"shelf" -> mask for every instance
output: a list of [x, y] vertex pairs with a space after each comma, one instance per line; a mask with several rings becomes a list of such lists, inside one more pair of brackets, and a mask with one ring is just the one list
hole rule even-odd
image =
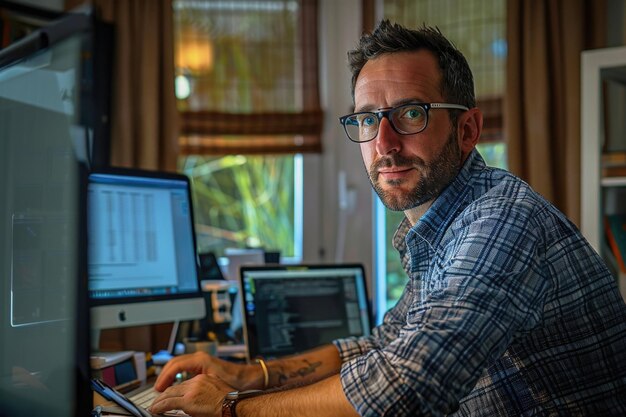
[[[626, 84], [626, 47], [621, 47], [582, 51], [581, 58], [581, 187], [581, 230], [583, 234], [596, 250], [600, 251], [601, 243], [604, 239], [602, 220], [607, 208], [603, 199], [603, 192], [611, 191], [605, 194], [622, 194], [622, 190], [626, 188], [626, 177], [602, 177], [602, 162], [603, 156], [601, 151], [607, 139], [606, 134], [604, 111], [606, 99], [603, 95], [603, 81], [611, 81]], [[623, 113], [610, 114], [619, 119]]]
[[600, 183], [602, 187], [625, 187], [626, 185], [626, 177], [605, 177], [607, 178], [602, 178]]
[[[581, 166], [583, 174], [581, 178], [581, 231], [596, 250], [601, 254], [618, 283], [622, 297], [626, 300], [626, 272], [621, 271], [606, 239], [603, 219], [606, 214], [626, 213], [626, 175], [621, 177], [623, 167], [626, 171], [626, 152], [610, 152], [603, 154], [602, 150], [608, 140], [605, 110], [606, 112], [611, 96], [607, 95], [606, 80], [626, 85], [626, 46], [585, 51], [581, 54]], [[621, 121], [626, 105], [626, 92], [620, 90], [619, 97], [615, 97], [619, 105], [609, 107], [613, 111], [608, 115]], [[626, 129], [626, 125], [620, 124], [619, 129]]]

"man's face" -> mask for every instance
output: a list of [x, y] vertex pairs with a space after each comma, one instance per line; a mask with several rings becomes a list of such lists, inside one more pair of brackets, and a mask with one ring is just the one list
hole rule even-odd
[[[428, 126], [422, 132], [411, 135], [401, 135], [395, 132], [386, 118], [381, 120], [378, 134], [374, 140], [360, 145], [364, 163], [373, 187], [385, 205], [392, 210], [406, 210], [419, 206], [436, 198], [458, 173], [464, 158], [455, 126], [451, 126], [448, 109], [429, 110]], [[445, 102], [440, 92], [441, 75], [435, 56], [427, 50], [387, 54], [366, 63], [360, 73], [355, 86], [355, 112], [395, 107], [408, 102]]]

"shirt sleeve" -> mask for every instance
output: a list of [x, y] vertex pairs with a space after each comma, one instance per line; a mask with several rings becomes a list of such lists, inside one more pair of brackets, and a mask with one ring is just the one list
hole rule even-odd
[[339, 352], [342, 362], [345, 362], [354, 358], [365, 354], [373, 349], [382, 349], [398, 337], [401, 328], [405, 323], [408, 310], [414, 299], [414, 284], [409, 281], [405, 287], [401, 296], [396, 305], [385, 313], [382, 324], [372, 329], [372, 335], [364, 337], [354, 337], [339, 339], [333, 341]]
[[473, 219], [465, 219], [463, 224], [456, 227], [452, 238], [442, 244], [438, 252], [428, 254], [430, 262], [422, 280], [425, 294], [423, 300], [415, 300], [408, 308], [406, 319], [394, 340], [385, 345], [375, 345], [361, 356], [352, 355], [341, 367], [341, 380], [345, 395], [362, 416], [387, 416], [444, 415], [456, 411], [460, 400], [470, 392], [489, 362], [501, 356], [511, 341], [515, 332], [529, 330], [540, 321], [543, 303], [550, 281], [543, 276], [541, 239], [537, 236], [537, 225], [531, 225], [528, 214], [503, 211], [482, 215], [475, 213]]

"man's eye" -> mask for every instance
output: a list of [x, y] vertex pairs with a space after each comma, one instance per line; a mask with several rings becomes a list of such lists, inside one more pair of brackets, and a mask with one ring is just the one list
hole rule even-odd
[[374, 117], [370, 116], [367, 116], [362, 119], [361, 125], [364, 126], [368, 127], [369, 126], [373, 126], [375, 123], [376, 122]]
[[415, 119], [420, 118], [422, 114], [421, 113], [418, 109], [412, 108], [414, 109], [407, 109], [405, 112], [403, 117], [410, 119]]

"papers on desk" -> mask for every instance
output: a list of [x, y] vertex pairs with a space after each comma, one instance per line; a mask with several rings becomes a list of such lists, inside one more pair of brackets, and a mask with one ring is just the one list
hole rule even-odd
[[119, 352], [97, 352], [90, 356], [90, 365], [92, 369], [99, 369], [113, 365], [114, 365], [132, 357], [135, 352], [133, 351], [121, 351]]
[[246, 353], [246, 348], [245, 344], [219, 344], [217, 348], [217, 356], [221, 358], [245, 359]]

